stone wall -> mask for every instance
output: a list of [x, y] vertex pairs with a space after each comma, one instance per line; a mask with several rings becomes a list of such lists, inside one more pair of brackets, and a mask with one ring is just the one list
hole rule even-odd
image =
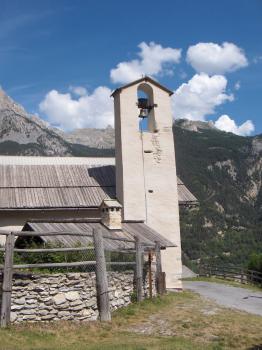
[[[98, 315], [96, 295], [96, 280], [94, 271], [89, 273], [76, 273], [41, 275], [24, 275], [15, 276], [13, 281], [11, 313], [11, 322], [16, 323], [24, 321], [32, 322], [43, 321], [73, 320], [77, 321], [96, 320]], [[110, 302], [112, 310], [128, 305], [131, 301], [131, 296], [133, 292], [133, 272], [123, 272], [108, 272], [110, 295]]]

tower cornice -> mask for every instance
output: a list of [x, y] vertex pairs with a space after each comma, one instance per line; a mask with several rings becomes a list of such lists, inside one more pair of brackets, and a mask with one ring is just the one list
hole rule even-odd
[[114, 97], [116, 94], [121, 92], [122, 90], [134, 85], [136, 85], [143, 82], [149, 82], [154, 85], [163, 90], [169, 94], [169, 96], [173, 95], [173, 91], [172, 91], [158, 82], [152, 78], [148, 76], [146, 76], [139, 79], [127, 84], [120, 87], [113, 91], [114, 92], [110, 95]]

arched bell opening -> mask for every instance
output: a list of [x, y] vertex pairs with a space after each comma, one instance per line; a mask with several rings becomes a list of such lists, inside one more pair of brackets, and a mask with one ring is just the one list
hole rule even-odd
[[143, 83], [138, 86], [137, 93], [138, 100], [137, 104], [139, 109], [139, 130], [142, 132], [155, 132], [156, 128], [154, 109], [155, 106], [154, 101], [153, 94], [153, 90], [151, 86], [145, 83]]

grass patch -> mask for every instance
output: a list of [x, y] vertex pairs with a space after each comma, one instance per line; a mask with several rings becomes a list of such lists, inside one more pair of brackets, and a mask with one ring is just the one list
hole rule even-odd
[[0, 330], [0, 350], [105, 350], [123, 350], [172, 350], [176, 349], [189, 350], [247, 349], [262, 343], [262, 317], [250, 315], [245, 313], [224, 309], [212, 302], [205, 301], [192, 292], [181, 292], [177, 293], [171, 293], [163, 297], [132, 304], [128, 307], [114, 311], [111, 323], [88, 322], [84, 323], [63, 322], [35, 324], [31, 323], [15, 326]]
[[262, 288], [258, 286], [250, 284], [243, 284], [239, 282], [235, 281], [227, 280], [215, 277], [209, 277], [199, 276], [201, 277], [185, 278], [182, 280], [187, 281], [199, 281], [210, 282], [228, 285], [236, 287], [238, 287], [251, 290], [253, 291], [257, 291], [262, 292]]

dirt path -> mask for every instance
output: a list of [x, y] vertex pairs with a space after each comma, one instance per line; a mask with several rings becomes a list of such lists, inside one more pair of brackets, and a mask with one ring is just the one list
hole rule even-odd
[[252, 314], [258, 315], [262, 316], [262, 292], [253, 292], [252, 290], [215, 283], [211, 282], [191, 281], [183, 281], [184, 288], [200, 294], [202, 297], [210, 299], [214, 301], [220, 305], [230, 308], [248, 312]]

